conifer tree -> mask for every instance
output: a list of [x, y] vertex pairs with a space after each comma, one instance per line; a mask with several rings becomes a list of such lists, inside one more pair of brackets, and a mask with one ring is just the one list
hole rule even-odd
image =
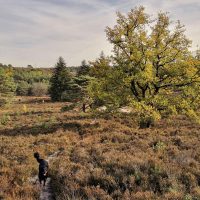
[[89, 66], [86, 61], [87, 60], [83, 60], [77, 74], [79, 76], [84, 75], [88, 75], [89, 74], [89, 70], [90, 70]]
[[66, 64], [63, 58], [61, 57], [59, 57], [57, 64], [56, 63], [55, 68], [52, 76], [50, 80], [50, 87], [49, 91], [52, 101], [60, 101], [62, 100], [62, 96], [63, 94], [67, 89], [71, 83], [72, 81], [72, 75], [71, 75], [69, 70], [67, 69]]

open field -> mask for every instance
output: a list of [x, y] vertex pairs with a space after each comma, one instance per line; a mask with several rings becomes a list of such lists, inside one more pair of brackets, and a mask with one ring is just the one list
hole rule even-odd
[[65, 112], [61, 112], [61, 108], [67, 103], [53, 103], [47, 98], [22, 97], [20, 101], [16, 99], [16, 102], [9, 108], [0, 111], [0, 195], [0, 199], [11, 200], [17, 200], [21, 199], [28, 200], [39, 198], [39, 187], [31, 184], [29, 178], [37, 175], [37, 164], [33, 157], [33, 152], [38, 151], [42, 154], [44, 158], [57, 151], [61, 151], [51, 165], [52, 186], [56, 199], [61, 200], [70, 199], [90, 199], [109, 200], [113, 199], [136, 200], [151, 199], [192, 200], [196, 200], [200, 199], [200, 126], [181, 116], [169, 119], [164, 119], [154, 126], [148, 129], [139, 129], [135, 120], [134, 116], [123, 115], [113, 116], [104, 115], [95, 117], [90, 114], [84, 114], [77, 110]]

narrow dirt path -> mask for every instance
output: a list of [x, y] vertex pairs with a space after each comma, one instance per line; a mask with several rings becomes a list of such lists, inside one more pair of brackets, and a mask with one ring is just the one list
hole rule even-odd
[[51, 179], [49, 177], [46, 182], [46, 186], [43, 187], [43, 185], [40, 193], [40, 195], [39, 199], [42, 200], [53, 200], [53, 194], [52, 189], [50, 183]]
[[[45, 186], [41, 186], [40, 196], [39, 199], [42, 200], [53, 200], [53, 192], [51, 186], [51, 179], [52, 178], [48, 177], [46, 183], [46, 185]], [[61, 151], [56, 151], [58, 152], [55, 152], [49, 156], [46, 160], [48, 161], [49, 164], [50, 162], [50, 161], [57, 157], [57, 156], [60, 152]], [[38, 178], [38, 176], [36, 176], [31, 178], [30, 177], [30, 182], [35, 183], [37, 182]]]

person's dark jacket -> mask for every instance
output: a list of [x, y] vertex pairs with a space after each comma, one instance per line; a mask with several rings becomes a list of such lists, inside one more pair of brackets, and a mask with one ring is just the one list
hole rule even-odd
[[49, 166], [47, 161], [43, 159], [38, 158], [37, 160], [39, 164], [39, 175], [40, 177], [47, 176], [47, 174]]

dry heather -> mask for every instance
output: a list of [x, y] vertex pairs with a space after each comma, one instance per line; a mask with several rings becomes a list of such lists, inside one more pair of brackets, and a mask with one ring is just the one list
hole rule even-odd
[[61, 108], [66, 103], [52, 103], [47, 99], [43, 100], [34, 98], [25, 98], [15, 103], [11, 108], [0, 111], [0, 117], [1, 121], [0, 134], [1, 143], [0, 150], [1, 155], [0, 170], [0, 198], [8, 200], [15, 199], [22, 199], [26, 200], [30, 199], [38, 199], [39, 192], [37, 187], [29, 182], [29, 177], [34, 176], [37, 172], [37, 164], [32, 155], [34, 151], [40, 151], [44, 157], [60, 149], [60, 153], [51, 166], [52, 185], [56, 199], [61, 200], [69, 200], [74, 199], [79, 200], [84, 199], [93, 200], [91, 199], [108, 200], [114, 199], [133, 200], [153, 200], [157, 199], [182, 200], [196, 200], [200, 199], [200, 126], [193, 123], [182, 117], [172, 118], [168, 120], [164, 119], [153, 127], [148, 129], [139, 129], [136, 123], [134, 116], [127, 115], [115, 116], [110, 116], [106, 115], [97, 117], [94, 121], [94, 116], [76, 111], [60, 112]]

